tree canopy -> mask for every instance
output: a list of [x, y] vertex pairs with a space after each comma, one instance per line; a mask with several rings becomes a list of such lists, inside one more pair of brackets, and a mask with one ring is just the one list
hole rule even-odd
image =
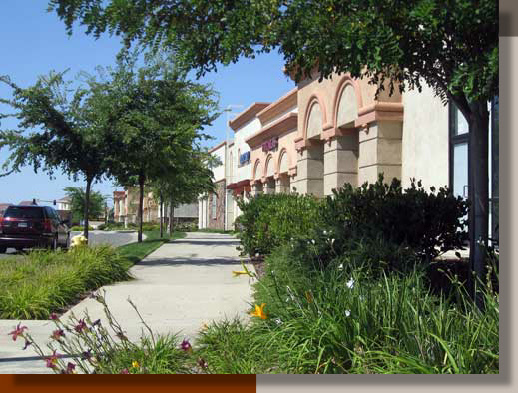
[[[70, 208], [72, 215], [74, 221], [84, 216], [83, 215], [85, 210], [86, 198], [86, 193], [84, 188], [78, 187], [66, 187], [64, 190], [70, 199]], [[96, 218], [104, 215], [105, 211], [105, 197], [100, 192], [92, 191], [89, 197], [89, 207], [88, 209], [90, 218]]]
[[185, 176], [195, 176], [193, 165], [200, 141], [210, 137], [202, 132], [204, 127], [209, 125], [219, 116], [217, 95], [211, 87], [189, 81], [185, 73], [176, 67], [174, 59], [157, 56], [147, 56], [143, 67], [137, 67], [138, 53], [123, 52], [119, 55], [116, 68], [106, 70], [107, 80], [99, 83], [103, 88], [99, 90], [99, 111], [106, 112], [106, 118], [111, 112], [120, 114], [107, 126], [111, 128], [110, 134], [115, 135], [110, 146], [113, 159], [108, 172], [121, 186], [140, 186], [139, 218], [142, 225], [142, 208], [144, 188], [148, 183], [171, 177], [171, 173], [181, 173]]
[[[52, 178], [57, 168], [75, 180], [82, 176], [86, 183], [86, 200], [88, 200], [92, 183], [100, 180], [106, 175], [111, 151], [105, 137], [103, 122], [98, 113], [92, 105], [91, 91], [84, 85], [74, 88], [70, 86], [72, 82], [64, 79], [65, 72], [51, 72], [47, 75], [39, 77], [35, 85], [22, 89], [7, 76], [0, 76], [0, 81], [10, 86], [13, 92], [12, 99], [0, 98], [0, 102], [8, 105], [16, 111], [1, 117], [16, 117], [19, 122], [16, 130], [0, 130], [0, 148], [10, 149], [10, 153], [2, 167], [5, 172], [1, 176], [20, 171], [23, 166], [32, 166], [35, 172], [42, 170]], [[84, 212], [85, 226], [85, 235], [88, 239], [88, 203], [86, 203]]]
[[354, 77], [387, 78], [392, 88], [419, 87], [423, 80], [445, 98], [452, 94], [464, 93], [469, 100], [490, 99], [498, 92], [498, 3], [493, 0], [350, 0], [346, 1], [326, 0], [241, 0], [237, 1], [221, 0], [202, 2], [191, 0], [121, 0], [117, 1], [87, 0], [50, 0], [48, 9], [56, 12], [71, 32], [75, 20], [87, 26], [87, 32], [98, 37], [104, 32], [121, 35], [128, 45], [134, 42], [153, 48], [166, 47], [182, 53], [188, 65], [199, 70], [200, 74], [216, 69], [219, 63], [226, 64], [237, 62], [241, 56], [252, 57], [259, 53], [277, 49], [283, 54], [288, 70], [293, 71], [300, 77], [317, 67], [322, 77], [327, 77], [335, 71], [348, 72]]

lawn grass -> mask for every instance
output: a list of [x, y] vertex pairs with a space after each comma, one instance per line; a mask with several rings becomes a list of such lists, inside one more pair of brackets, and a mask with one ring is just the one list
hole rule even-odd
[[131, 243], [118, 247], [119, 253], [125, 258], [135, 264], [157, 249], [167, 241], [182, 238], [187, 235], [183, 232], [173, 232], [172, 236], [164, 232], [164, 237], [161, 239], [159, 229], [154, 231], [145, 231], [146, 238], [140, 243], [137, 242]]

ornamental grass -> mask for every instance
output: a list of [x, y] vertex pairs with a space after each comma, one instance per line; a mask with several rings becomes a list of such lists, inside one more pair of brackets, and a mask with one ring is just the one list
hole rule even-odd
[[14, 257], [0, 259], [0, 319], [47, 319], [51, 313], [64, 311], [65, 308], [77, 301], [89, 291], [114, 282], [130, 279], [129, 269], [132, 264], [112, 247], [104, 245], [96, 247], [76, 247], [67, 252], [63, 251], [34, 250], [28, 253], [24, 258]]

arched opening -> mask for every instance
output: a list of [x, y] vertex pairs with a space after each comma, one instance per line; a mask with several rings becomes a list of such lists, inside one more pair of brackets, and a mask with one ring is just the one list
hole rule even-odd
[[288, 155], [285, 149], [281, 153], [279, 158], [278, 167], [278, 174], [279, 176], [277, 180], [276, 186], [276, 192], [288, 193], [290, 190], [290, 178], [288, 175], [289, 162], [288, 161]]

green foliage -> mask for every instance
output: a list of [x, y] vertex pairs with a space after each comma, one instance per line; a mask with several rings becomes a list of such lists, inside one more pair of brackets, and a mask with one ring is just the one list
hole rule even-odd
[[[79, 187], [66, 187], [64, 190], [70, 199], [70, 209], [72, 213], [73, 220], [76, 221], [84, 215], [86, 200], [86, 194], [84, 189]], [[89, 202], [89, 218], [95, 218], [104, 216], [105, 203], [106, 203], [105, 197], [99, 192], [95, 191], [90, 191]]]
[[175, 1], [173, 8], [168, 0], [150, 2], [65, 0], [51, 0], [48, 9], [54, 11], [64, 21], [70, 34], [74, 21], [80, 21], [88, 26], [88, 32], [98, 37], [105, 31], [123, 36], [128, 45], [135, 41], [154, 49], [162, 47], [175, 48], [188, 66], [198, 69], [200, 74], [216, 69], [218, 62], [226, 65], [238, 61], [241, 56], [253, 58], [257, 54], [278, 48], [283, 55], [290, 71], [295, 72], [299, 78], [310, 73], [316, 65], [321, 77], [328, 77], [333, 71], [350, 72], [353, 77], [366, 76], [382, 87], [384, 79], [389, 79], [391, 91], [399, 82], [420, 88], [421, 77], [443, 97], [462, 96], [470, 100], [488, 101], [498, 92], [498, 6], [494, 0], [415, 0], [403, 2], [393, 0], [381, 2], [377, 0], [323, 1], [289, 0], [235, 1], [231, 3], [221, 0], [208, 3], [189, 0]]
[[[129, 53], [124, 51], [119, 54], [116, 67], [105, 69], [106, 78], [100, 82], [93, 78], [89, 84], [95, 87], [94, 94], [99, 112], [105, 113], [105, 117], [112, 120], [106, 125], [115, 136], [110, 144], [113, 154], [109, 172], [121, 186], [139, 186], [142, 199], [145, 186], [156, 181], [162, 187], [169, 183], [178, 194], [178, 198], [192, 198], [194, 192], [198, 192], [199, 188], [211, 183], [211, 173], [203, 164], [204, 153], [199, 145], [200, 140], [209, 139], [208, 135], [202, 133], [203, 128], [210, 125], [219, 115], [218, 111], [217, 93], [209, 86], [195, 83], [188, 80], [186, 73], [175, 67], [175, 59], [158, 56], [145, 56], [145, 66], [138, 68], [138, 53]], [[143, 207], [139, 203], [139, 211], [141, 217]], [[177, 188], [185, 187], [184, 192]]]
[[339, 253], [343, 250], [351, 248], [351, 243], [363, 240], [374, 240], [379, 239], [385, 243], [408, 247], [419, 257], [429, 261], [445, 251], [462, 248], [465, 237], [467, 205], [463, 198], [453, 196], [447, 188], [440, 188], [437, 192], [432, 186], [430, 194], [421, 186], [421, 182], [412, 181], [409, 188], [403, 189], [399, 180], [393, 179], [390, 185], [383, 182], [383, 176], [381, 175], [375, 184], [365, 184], [355, 189], [348, 184], [333, 192], [333, 196], [328, 196], [321, 210], [322, 218], [328, 231], [328, 237], [335, 238], [334, 249]]
[[114, 282], [130, 279], [129, 269], [131, 264], [114, 249], [108, 246], [97, 247], [76, 247], [67, 252], [33, 250], [23, 259], [5, 258], [0, 261], [0, 318], [9, 319], [45, 319], [53, 312], [59, 312], [79, 299], [86, 292]]
[[357, 373], [361, 374], [386, 373], [499, 373], [499, 296], [490, 285], [481, 289], [485, 302], [485, 308], [482, 312], [471, 300], [462, 284], [451, 277], [452, 295], [448, 297], [432, 295], [422, 273], [416, 270], [405, 276], [397, 274], [382, 275], [375, 279], [365, 270], [349, 267], [336, 259], [323, 270], [309, 268], [305, 262], [294, 256], [289, 248], [276, 249], [267, 259], [266, 275], [255, 284], [254, 300], [256, 304], [266, 303], [265, 310], [268, 314], [267, 320], [254, 319], [250, 325], [233, 322], [212, 324], [200, 337], [201, 355], [206, 358], [214, 373], [232, 372], [271, 373]]
[[314, 197], [309, 195], [281, 194], [261, 194], [252, 198], [248, 201], [238, 200], [238, 205], [243, 214], [235, 221], [242, 247], [242, 254], [252, 256], [256, 254], [267, 255], [276, 247], [287, 242], [292, 238], [296, 238], [307, 233], [321, 222], [318, 209], [319, 201]]

